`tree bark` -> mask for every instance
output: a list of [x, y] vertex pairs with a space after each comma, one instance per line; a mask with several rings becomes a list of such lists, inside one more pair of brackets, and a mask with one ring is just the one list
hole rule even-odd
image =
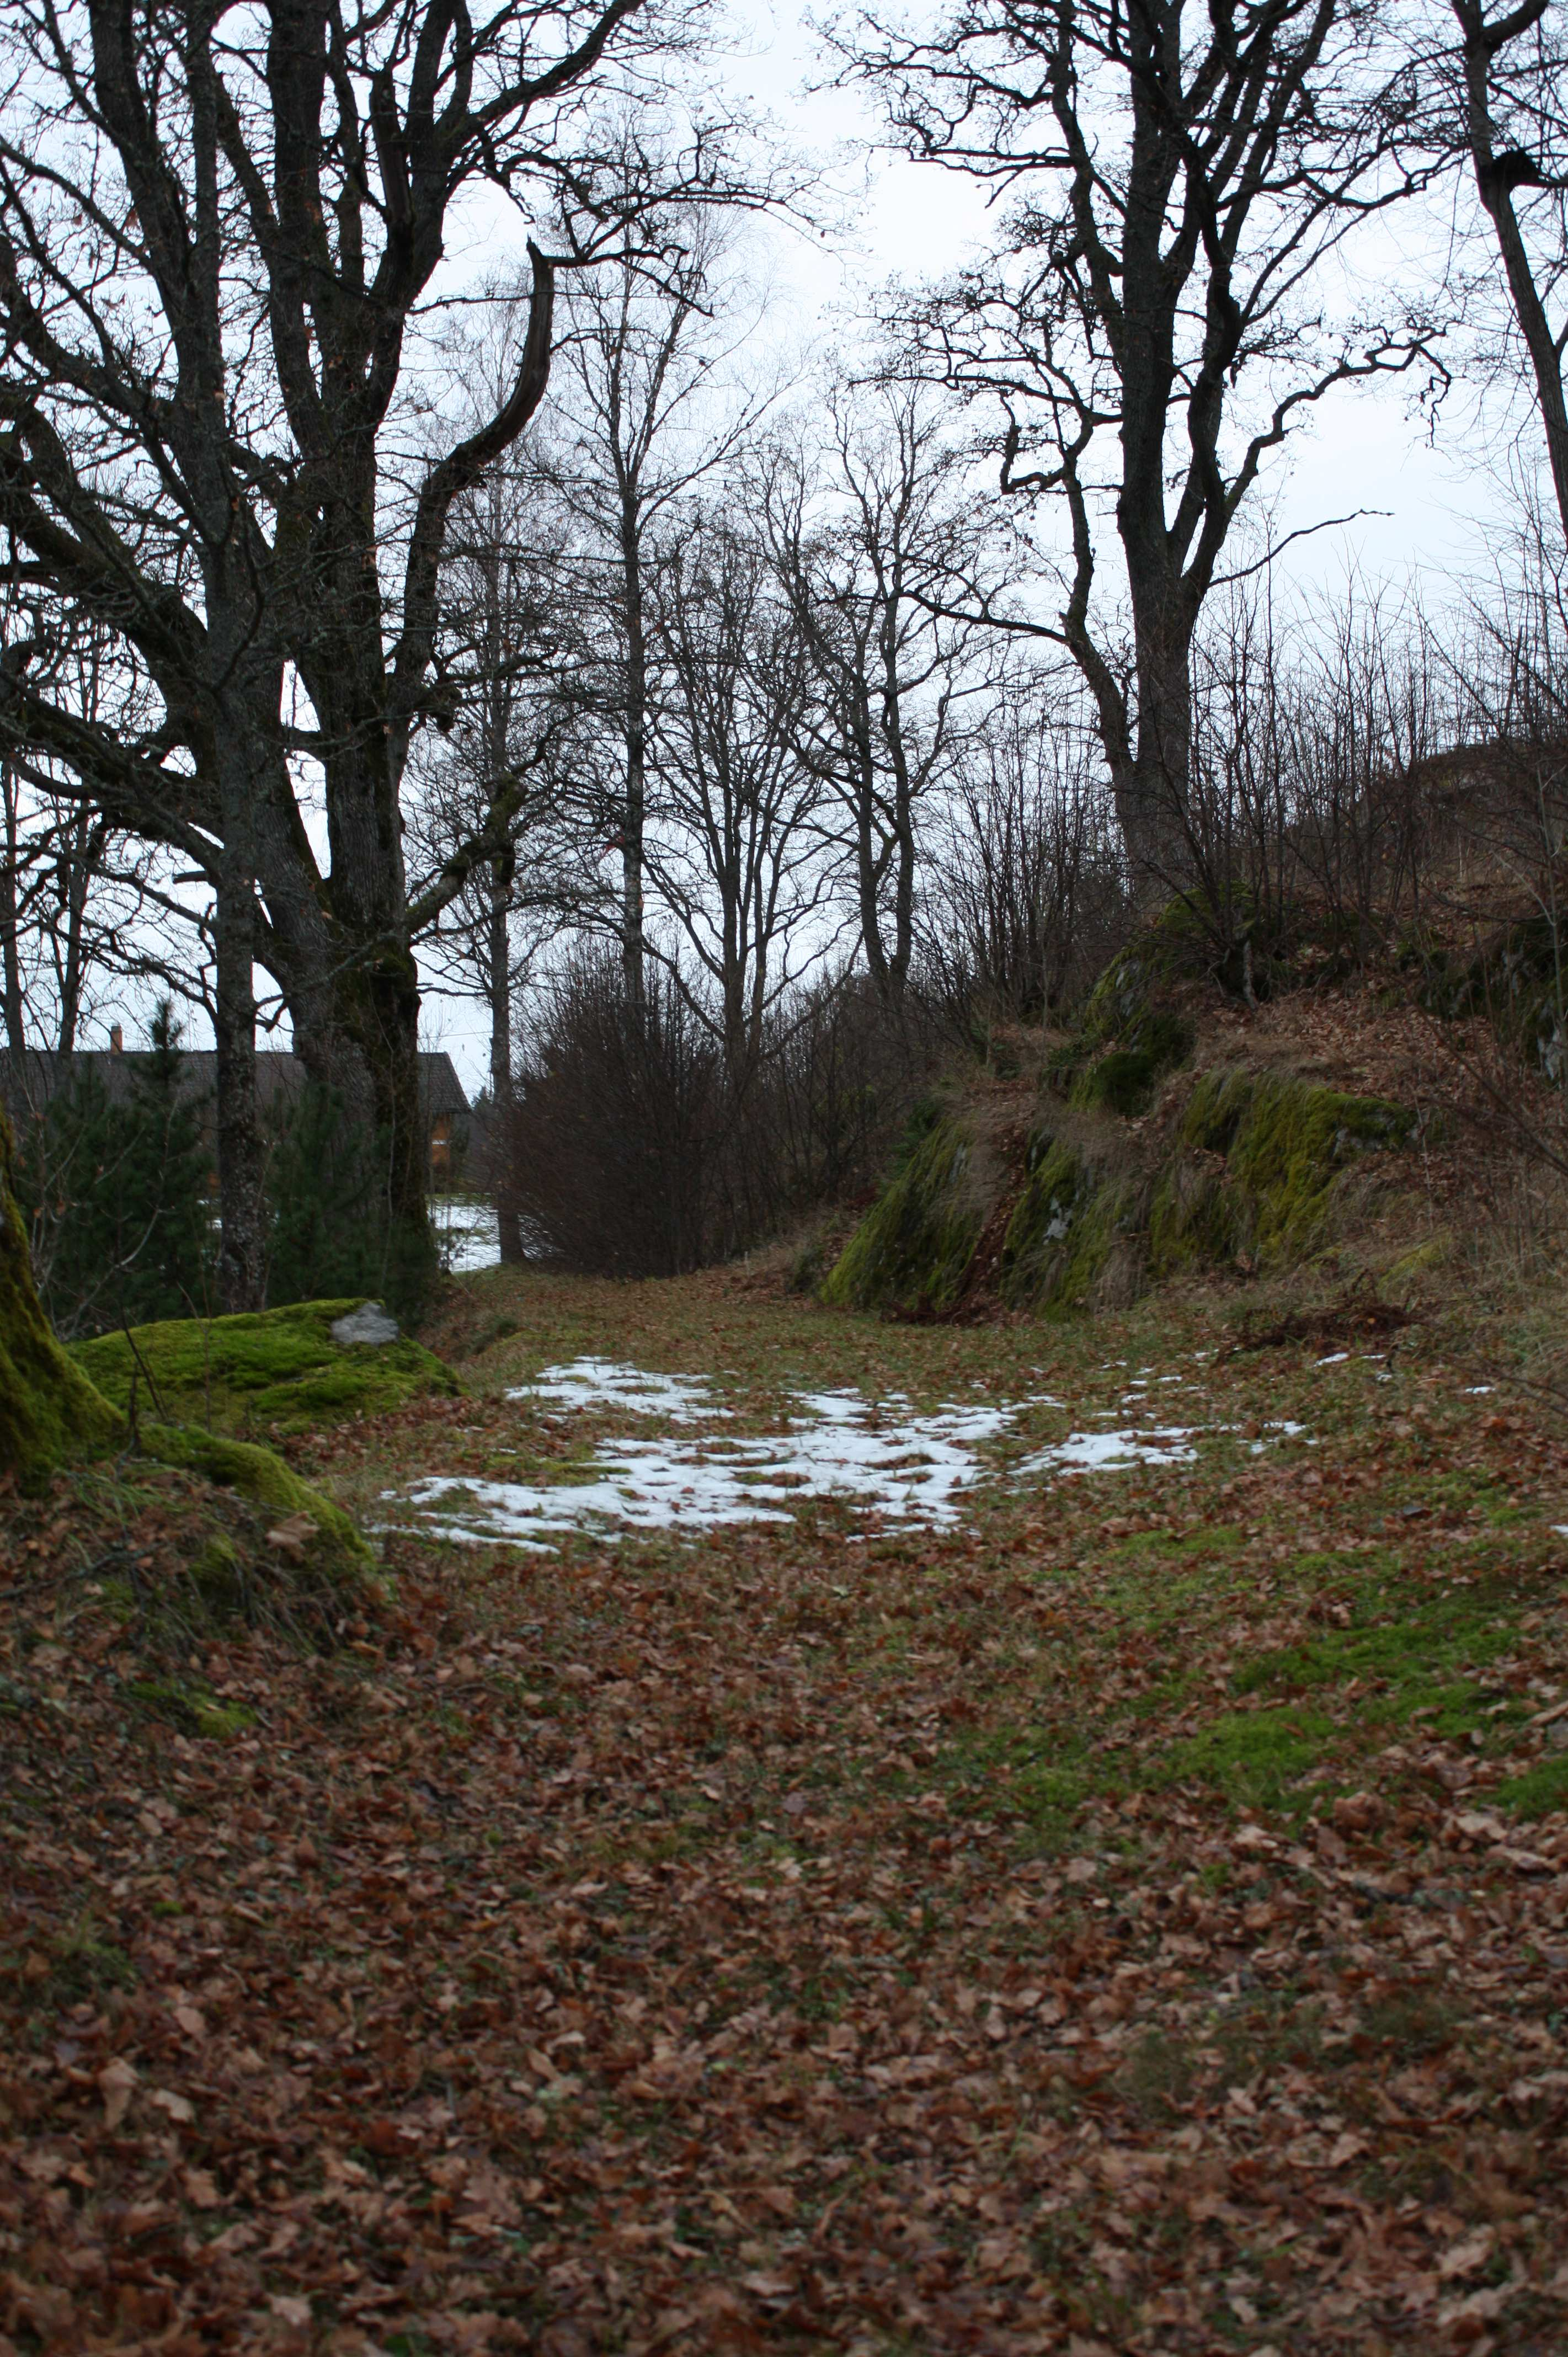
[[1563, 346], [1552, 329], [1513, 203], [1513, 186], [1541, 184], [1540, 168], [1516, 155], [1506, 160], [1523, 171], [1516, 180], [1499, 167], [1491, 107], [1490, 79], [1493, 60], [1502, 48], [1535, 27], [1546, 13], [1547, 0], [1527, 0], [1506, 17], [1488, 25], [1479, 0], [1451, 0], [1462, 33], [1466, 108], [1466, 132], [1480, 201], [1493, 225], [1514, 314], [1530, 361], [1560, 520], [1568, 538], [1568, 400], [1564, 387]]
[[15, 770], [9, 762], [0, 762], [0, 802], [3, 806], [4, 832], [4, 857], [0, 864], [0, 954], [3, 958], [4, 1008], [7, 1045], [12, 1057], [20, 1060], [26, 1050], [25, 1012], [22, 991], [18, 931], [19, 917], [17, 881], [19, 853], [19, 811]]
[[636, 486], [622, 476], [620, 544], [627, 647], [627, 688], [625, 726], [625, 796], [620, 827], [622, 960], [628, 1005], [640, 1015], [644, 1009], [646, 986], [645, 907], [645, 851], [649, 706], [649, 651], [643, 576], [643, 556]]
[[526, 1259], [514, 1173], [514, 1129], [517, 1109], [514, 1085], [510, 920], [517, 853], [510, 848], [492, 863], [489, 915], [491, 1027], [490, 1055], [491, 1094], [494, 1110], [493, 1185], [495, 1189], [500, 1259], [504, 1265], [518, 1265]]

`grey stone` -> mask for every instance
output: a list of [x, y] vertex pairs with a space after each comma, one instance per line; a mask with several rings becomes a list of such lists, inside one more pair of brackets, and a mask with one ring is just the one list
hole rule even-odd
[[400, 1329], [398, 1323], [379, 1302], [367, 1301], [358, 1308], [335, 1320], [330, 1329], [332, 1339], [340, 1345], [366, 1344], [379, 1346], [392, 1343], [399, 1338]]

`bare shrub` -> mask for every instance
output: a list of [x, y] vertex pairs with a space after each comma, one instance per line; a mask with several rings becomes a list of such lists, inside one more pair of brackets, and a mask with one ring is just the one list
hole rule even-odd
[[918, 932], [918, 985], [933, 1017], [963, 1039], [993, 1024], [1046, 1021], [1080, 993], [1123, 939], [1131, 912], [1128, 875], [1110, 793], [1100, 780], [1088, 733], [1069, 716], [1035, 707], [1000, 711], [969, 764], [954, 781], [931, 839]]
[[774, 1010], [758, 1060], [739, 1075], [726, 1063], [720, 1040], [693, 1005], [693, 981], [655, 967], [640, 1005], [630, 995], [618, 959], [603, 949], [571, 959], [541, 996], [532, 1049], [517, 1074], [510, 1168], [522, 1219], [542, 1253], [579, 1272], [621, 1276], [669, 1275], [733, 1257], [804, 1212], [871, 1180], [929, 1066], [932, 1042], [917, 1007], [890, 1012], [865, 976], [829, 975], [799, 989]]
[[722, 1061], [718, 1049], [671, 981], [654, 974], [639, 1001], [628, 993], [618, 957], [598, 949], [575, 956], [540, 996], [532, 1048], [517, 1076], [511, 1146], [515, 1196], [522, 1220], [546, 1254], [585, 1273], [620, 1276], [668, 1275], [700, 1266], [710, 1252], [714, 1154], [722, 1125]]

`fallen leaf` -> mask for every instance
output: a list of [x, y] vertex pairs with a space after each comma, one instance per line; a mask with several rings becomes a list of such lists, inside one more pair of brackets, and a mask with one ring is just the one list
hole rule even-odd
[[317, 1526], [310, 1512], [300, 1510], [266, 1532], [264, 1540], [268, 1545], [297, 1561], [303, 1561], [306, 1547], [317, 1535]]
[[103, 2099], [105, 2127], [112, 2132], [119, 2127], [126, 2115], [139, 2075], [134, 2065], [123, 2057], [115, 2057], [98, 2072], [96, 2081]]

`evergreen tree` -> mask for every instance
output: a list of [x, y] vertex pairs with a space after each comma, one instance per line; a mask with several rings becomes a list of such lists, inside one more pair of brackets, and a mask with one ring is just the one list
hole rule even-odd
[[63, 1335], [89, 1333], [207, 1311], [212, 1255], [208, 1192], [209, 1157], [201, 1103], [188, 1084], [179, 1046], [180, 1030], [166, 1000], [152, 1018], [150, 1053], [132, 1065], [125, 1098], [115, 1102], [93, 1065], [78, 1066], [27, 1138], [18, 1171], [19, 1191], [31, 1230], [41, 1288], [53, 1323]]

